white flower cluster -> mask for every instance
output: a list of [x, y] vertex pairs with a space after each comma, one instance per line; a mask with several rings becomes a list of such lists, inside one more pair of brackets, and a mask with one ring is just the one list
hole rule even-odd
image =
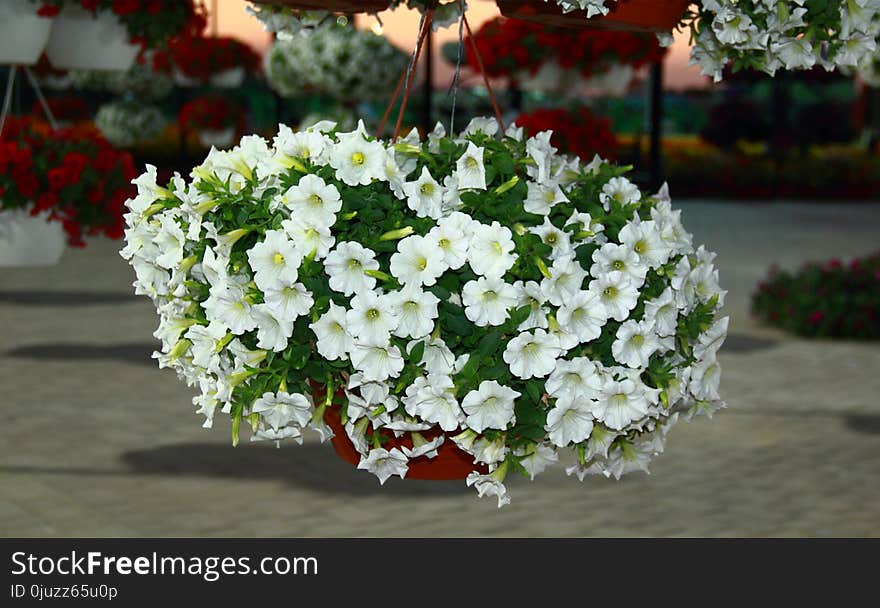
[[105, 91], [131, 99], [135, 99], [143, 101], [158, 101], [168, 96], [173, 88], [173, 82], [170, 76], [162, 73], [153, 71], [149, 65], [136, 62], [127, 70], [76, 70], [70, 72], [70, 81], [75, 88], [83, 90], [100, 91]]
[[113, 145], [119, 147], [125, 147], [149, 140], [161, 134], [167, 123], [166, 119], [158, 107], [134, 102], [113, 102], [102, 105], [98, 110], [95, 117], [95, 125], [104, 137]]
[[394, 87], [400, 76], [406, 69], [409, 58], [407, 54], [393, 45], [385, 38], [366, 31], [334, 25], [317, 29], [309, 37], [294, 37], [284, 40], [277, 40], [265, 59], [265, 73], [270, 86], [284, 97], [298, 97], [311, 91], [326, 95], [339, 100], [373, 100], [385, 98]]
[[805, 0], [701, 0], [697, 22], [695, 44], [691, 53], [691, 64], [700, 64], [703, 74], [712, 76], [716, 82], [721, 80], [724, 67], [735, 60], [741, 60], [744, 66], [759, 69], [771, 75], [780, 69], [801, 70], [821, 66], [829, 71], [839, 68], [855, 68], [875, 55], [880, 31], [880, 0], [842, 0], [837, 8], [821, 3], [810, 3]]
[[[597, 15], [607, 15], [610, 9], [605, 4], [610, 1], [615, 0], [554, 0], [556, 4], [560, 6], [565, 13], [579, 10], [586, 11], [588, 19]], [[544, 0], [546, 2], [551, 0]]]
[[[241, 419], [251, 423], [256, 440], [300, 439], [306, 427], [331, 435], [323, 419], [337, 386], [345, 391], [340, 413], [347, 437], [362, 456], [360, 465], [384, 482], [390, 475], [406, 476], [410, 461], [432, 459], [449, 441], [475, 459], [467, 484], [504, 505], [508, 500], [503, 478], [511, 469], [533, 477], [558, 459], [558, 450], [571, 449], [577, 458], [568, 474], [615, 476], [646, 467], [680, 412], [712, 414], [719, 406], [720, 369], [716, 355], [726, 335], [727, 319], [715, 317], [724, 300], [711, 252], [694, 247], [664, 189], [646, 197], [618, 169], [598, 158], [587, 165], [556, 153], [547, 131], [527, 140], [516, 126], [501, 135], [494, 119], [477, 118], [457, 137], [446, 137], [440, 125], [421, 143], [415, 130], [397, 145], [370, 138], [362, 123], [352, 132], [339, 132], [328, 122], [297, 133], [282, 125], [272, 145], [257, 136], [246, 137], [232, 151], [212, 151], [188, 182], [176, 174], [167, 188], [157, 185], [154, 168], [136, 180], [138, 195], [128, 203], [125, 256], [137, 272], [136, 293], [151, 296], [159, 312], [160, 367], [171, 367], [201, 394], [193, 400], [210, 426], [217, 410], [231, 414], [236, 439]], [[327, 385], [326, 398], [312, 398], [314, 383]], [[411, 446], [385, 443], [396, 438], [411, 438]]]

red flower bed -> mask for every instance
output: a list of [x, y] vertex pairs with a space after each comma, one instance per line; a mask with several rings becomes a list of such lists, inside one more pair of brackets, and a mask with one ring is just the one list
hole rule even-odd
[[524, 128], [528, 136], [533, 136], [538, 132], [552, 130], [551, 143], [563, 153], [575, 155], [588, 162], [596, 154], [605, 159], [614, 158], [618, 143], [611, 129], [611, 122], [606, 118], [597, 117], [587, 108], [583, 107], [573, 111], [562, 109], [542, 109], [521, 115], [516, 120], [516, 124]]
[[[667, 50], [660, 47], [654, 34], [593, 30], [578, 30], [554, 27], [517, 20], [499, 17], [485, 23], [473, 36], [488, 75], [492, 77], [506, 77], [515, 79], [520, 72], [527, 71], [535, 74], [545, 63], [554, 62], [567, 69], [576, 69], [584, 78], [603, 74], [613, 64], [625, 64], [637, 68], [661, 59]], [[469, 65], [476, 71], [480, 70], [471, 46], [467, 44]]]
[[7, 122], [0, 141], [0, 210], [27, 207], [33, 203], [32, 216], [48, 210], [50, 219], [62, 222], [70, 245], [76, 247], [85, 246], [83, 236], [101, 233], [117, 240], [123, 236], [125, 201], [136, 193], [130, 182], [137, 174], [132, 157], [127, 153], [116, 150], [93, 129], [74, 127], [53, 132], [45, 125], [26, 118], [11, 118]]
[[774, 267], [765, 281], [759, 284], [752, 303], [754, 313], [764, 321], [800, 335], [876, 339], [880, 338], [880, 251], [861, 259], [854, 259], [847, 265], [836, 259], [823, 263], [808, 263], [795, 273], [785, 272]]
[[216, 95], [197, 97], [186, 104], [181, 108], [178, 118], [179, 128], [184, 131], [222, 130], [234, 125], [237, 131], [241, 130], [244, 113], [240, 106], [224, 97]]
[[260, 56], [247, 45], [231, 37], [222, 37], [184, 36], [169, 42], [168, 53], [154, 53], [154, 69], [165, 70], [174, 67], [187, 77], [203, 81], [220, 72], [240, 67], [249, 72], [258, 71], [260, 64]]

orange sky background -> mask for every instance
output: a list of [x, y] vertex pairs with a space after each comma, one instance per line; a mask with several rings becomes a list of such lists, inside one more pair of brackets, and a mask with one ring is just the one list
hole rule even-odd
[[[220, 34], [231, 35], [249, 42], [260, 50], [264, 50], [270, 45], [270, 38], [257, 20], [245, 12], [246, 0], [213, 0], [217, 7], [217, 30]], [[698, 68], [687, 66], [689, 52], [686, 32], [676, 34], [676, 41], [666, 59], [663, 84], [669, 89], [678, 90], [690, 87], [708, 86], [708, 79], [700, 76]], [[401, 48], [412, 49], [419, 23], [419, 14], [415, 11], [399, 9], [393, 12], [387, 11], [380, 14], [384, 27], [384, 34]], [[474, 30], [485, 21], [499, 14], [494, 2], [469, 0], [468, 21]], [[439, 87], [451, 80], [452, 68], [444, 61], [436, 59], [436, 82]], [[435, 55], [439, 53], [443, 42], [457, 40], [457, 28], [453, 27], [437, 32]], [[377, 23], [374, 17], [368, 16], [357, 16], [358, 27], [370, 27]], [[207, 0], [207, 6], [212, 7], [212, 0]]]

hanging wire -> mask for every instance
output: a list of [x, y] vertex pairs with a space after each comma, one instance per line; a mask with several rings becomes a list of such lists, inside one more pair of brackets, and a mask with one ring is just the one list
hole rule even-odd
[[58, 131], [58, 125], [38, 82], [29, 67], [24, 67], [23, 70], [31, 85], [35, 92], [39, 102], [48, 120], [53, 131]]
[[17, 70], [17, 65], [13, 65], [8, 68], [9, 72], [6, 87], [2, 108], [0, 112], [0, 135], [2, 135], [6, 120], [11, 107], [14, 87]]
[[406, 72], [401, 76], [394, 93], [379, 124], [376, 134], [377, 139], [381, 138], [382, 134], [392, 110], [404, 86], [408, 81], [418, 54], [420, 50], [420, 44], [426, 16], [423, 12], [420, 19], [417, 37], [417, 45], [410, 57]]
[[424, 42], [431, 28], [434, 13], [434, 9], [432, 8], [427, 10], [421, 21], [424, 27], [421, 32], [413, 59], [407, 72], [407, 82], [392, 139], [392, 143], [396, 141], [400, 131], [406, 107], [414, 80], [413, 66], [418, 62]]
[[449, 134], [455, 134], [455, 119], [457, 96], [460, 84], [460, 75], [463, 51], [464, 15], [465, 11], [464, 0], [459, 0], [459, 5], [460, 11], [457, 56], [454, 76], [450, 91], [452, 95], [451, 113], [450, 120], [450, 125]]
[[506, 132], [502, 114], [487, 74], [472, 31], [466, 16], [463, 16], [463, 22], [468, 34], [468, 38], [473, 52], [484, 81], [492, 106], [502, 132]]

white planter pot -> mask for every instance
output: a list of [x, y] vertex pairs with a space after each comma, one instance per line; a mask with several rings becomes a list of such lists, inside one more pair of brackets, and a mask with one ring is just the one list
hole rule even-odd
[[218, 88], [237, 88], [243, 83], [245, 76], [245, 71], [243, 67], [237, 67], [217, 73], [211, 77], [210, 84]]
[[108, 11], [100, 11], [95, 15], [77, 6], [67, 4], [55, 19], [45, 53], [54, 67], [61, 69], [113, 70], [127, 70], [133, 65], [140, 47], [130, 42], [128, 33], [124, 25], [116, 15]]
[[175, 66], [173, 70], [173, 80], [179, 87], [190, 88], [201, 86], [203, 84], [201, 80], [189, 76], [183, 73], [180, 69]]
[[49, 40], [53, 19], [40, 17], [36, 13], [38, 6], [28, 0], [1, 0], [0, 5], [0, 64], [34, 65], [38, 61]]
[[543, 64], [540, 69], [534, 74], [529, 71], [521, 71], [517, 76], [517, 81], [522, 89], [528, 91], [561, 92], [568, 88], [572, 85], [570, 70], [566, 70], [553, 61]]
[[625, 95], [629, 89], [634, 79], [635, 75], [632, 66], [618, 64], [612, 66], [604, 73], [587, 79], [584, 83], [584, 87], [600, 92], [607, 95], [618, 97]]
[[199, 139], [202, 145], [207, 148], [214, 147], [218, 149], [224, 149], [232, 146], [236, 131], [235, 127], [228, 127], [227, 129], [221, 130], [202, 130], [198, 132]]
[[20, 209], [0, 211], [0, 267], [19, 266], [47, 266], [57, 264], [66, 245], [66, 238], [60, 222], [47, 222], [45, 213], [32, 218], [28, 210]]

